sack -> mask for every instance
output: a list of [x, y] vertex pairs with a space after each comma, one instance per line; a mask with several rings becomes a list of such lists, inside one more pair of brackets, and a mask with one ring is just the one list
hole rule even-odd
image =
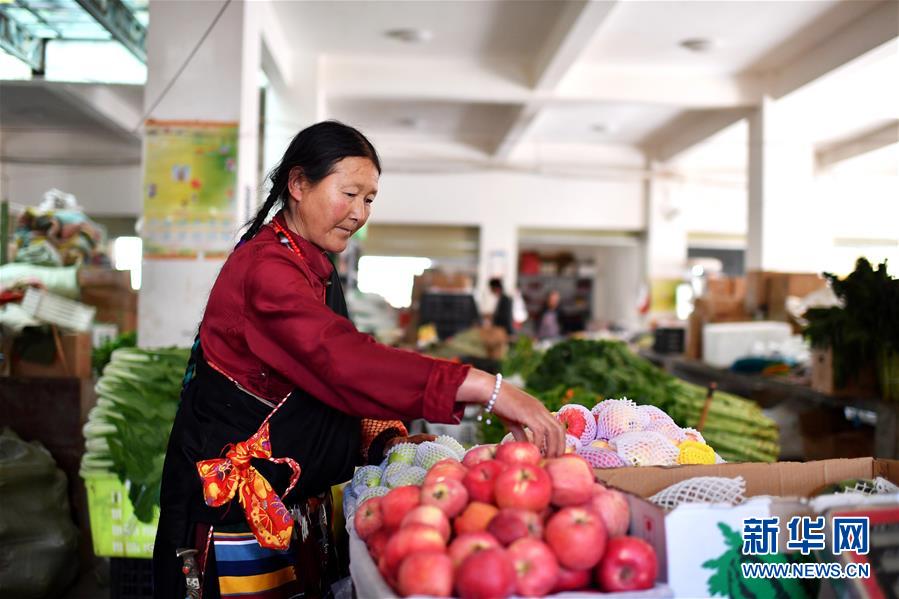
[[26, 599], [61, 596], [63, 590], [73, 582], [78, 573], [78, 532], [72, 521], [66, 492], [67, 484], [66, 478], [46, 449], [38, 443], [26, 443], [9, 429], [4, 429], [0, 435], [0, 507], [0, 573], [0, 585], [4, 597]]

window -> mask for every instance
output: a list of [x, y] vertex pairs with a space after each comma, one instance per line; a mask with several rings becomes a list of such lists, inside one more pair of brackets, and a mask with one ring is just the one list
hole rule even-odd
[[141, 286], [142, 241], [140, 237], [126, 236], [122, 236], [115, 239], [113, 243], [112, 254], [114, 266], [117, 270], [131, 270], [131, 285], [133, 289], [139, 290]]
[[375, 256], [364, 256], [359, 260], [358, 277], [358, 289], [364, 293], [374, 293], [382, 296], [393, 308], [405, 308], [411, 306], [412, 289], [415, 276], [421, 274], [433, 264], [429, 258], [417, 257]]

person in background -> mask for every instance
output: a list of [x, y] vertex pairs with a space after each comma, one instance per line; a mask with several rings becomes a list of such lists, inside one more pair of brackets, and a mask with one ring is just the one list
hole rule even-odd
[[537, 338], [541, 340], [557, 338], [561, 336], [561, 329], [559, 315], [560, 293], [554, 289], [547, 296], [542, 310], [538, 320]]
[[497, 301], [493, 316], [492, 322], [494, 326], [501, 327], [506, 330], [507, 334], [511, 336], [513, 332], [512, 300], [508, 295], [504, 293], [502, 281], [498, 278], [492, 278], [489, 282], [489, 287], [491, 292], [497, 299]]

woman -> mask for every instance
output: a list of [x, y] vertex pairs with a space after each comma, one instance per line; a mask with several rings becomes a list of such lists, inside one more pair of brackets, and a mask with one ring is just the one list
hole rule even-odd
[[[271, 177], [272, 191], [222, 269], [210, 294], [169, 443], [162, 483], [160, 523], [154, 553], [155, 597], [162, 599], [184, 596], [185, 581], [178, 549], [197, 548], [205, 599], [238, 595], [257, 597], [325, 596], [340, 560], [329, 537], [329, 487], [349, 479], [359, 463], [380, 463], [389, 444], [407, 435], [400, 419], [422, 418], [441, 423], [457, 422], [466, 404], [485, 404], [521, 439], [526, 425], [549, 456], [561, 454], [565, 433], [538, 400], [482, 371], [377, 344], [354, 328], [347, 315], [339, 280], [325, 252], [343, 252], [351, 236], [367, 222], [377, 190], [381, 164], [371, 143], [359, 131], [336, 122], [321, 122], [298, 133]], [[267, 216], [278, 206], [280, 210], [268, 225]]]
[[561, 327], [559, 317], [559, 313], [560, 295], [558, 291], [554, 290], [548, 293], [538, 320], [537, 338], [541, 340], [557, 338], [561, 336]]

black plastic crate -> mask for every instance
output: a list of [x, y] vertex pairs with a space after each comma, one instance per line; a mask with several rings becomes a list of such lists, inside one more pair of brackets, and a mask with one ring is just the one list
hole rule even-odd
[[659, 327], [654, 332], [654, 342], [653, 349], [656, 353], [663, 354], [682, 354], [685, 349], [685, 329], [677, 327]]
[[110, 599], [152, 599], [153, 595], [152, 564], [152, 559], [118, 558], [110, 558]]

